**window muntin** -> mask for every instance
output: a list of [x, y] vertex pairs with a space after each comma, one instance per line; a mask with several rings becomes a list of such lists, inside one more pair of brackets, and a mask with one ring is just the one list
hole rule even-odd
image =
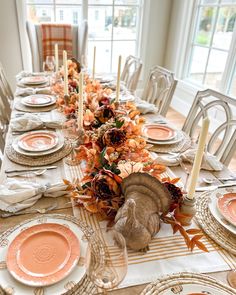
[[[89, 25], [88, 32], [88, 64], [90, 68], [91, 61], [93, 57], [93, 46], [97, 46], [96, 70], [106, 72], [116, 72], [117, 70], [115, 65], [118, 59], [118, 55], [122, 54], [123, 62], [128, 54], [138, 55], [139, 51], [139, 39], [141, 22], [140, 19], [142, 8], [142, 4], [143, 0], [60, 0], [26, 0], [28, 19], [35, 23], [48, 22], [56, 22], [78, 24], [82, 21], [82, 11], [86, 10]], [[105, 62], [107, 66], [103, 66]]]
[[235, 66], [228, 61], [231, 60], [232, 48], [235, 43], [234, 31], [236, 30], [235, 22], [236, 18], [236, 0], [201, 0], [197, 2], [197, 7], [195, 21], [195, 26], [192, 37], [192, 41], [190, 44], [190, 56], [186, 76], [190, 81], [202, 85], [216, 89], [227, 93], [230, 88], [226, 82], [230, 77], [230, 67]]

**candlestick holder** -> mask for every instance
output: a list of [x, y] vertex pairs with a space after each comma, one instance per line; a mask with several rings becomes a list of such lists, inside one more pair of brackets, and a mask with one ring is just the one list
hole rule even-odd
[[78, 146], [83, 144], [84, 142], [85, 132], [83, 128], [78, 130], [78, 135], [77, 144]]
[[193, 199], [190, 199], [186, 196], [185, 196], [180, 206], [180, 214], [184, 215], [185, 217], [182, 218], [182, 223], [186, 225], [190, 225], [192, 221], [192, 220], [196, 213], [195, 201], [194, 197]]
[[68, 106], [70, 97], [69, 95], [64, 95], [64, 101], [66, 106]]

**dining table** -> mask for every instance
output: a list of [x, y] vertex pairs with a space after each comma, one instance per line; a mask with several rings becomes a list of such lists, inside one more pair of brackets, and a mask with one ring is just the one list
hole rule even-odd
[[[92, 227], [95, 217], [90, 214], [80, 207], [76, 206], [75, 202], [69, 196], [64, 196], [56, 198], [56, 206], [53, 206], [55, 199], [44, 197], [40, 199], [30, 208], [29, 212], [0, 218], [0, 235], [4, 235], [6, 231], [27, 220], [41, 217], [53, 214], [60, 214], [74, 217], [81, 219]], [[71, 180], [76, 178], [80, 179], [84, 176], [79, 165], [75, 166], [66, 165], [64, 157], [52, 164], [57, 166], [55, 169], [47, 170], [41, 175], [37, 175], [28, 171], [23, 176], [12, 178], [24, 181], [30, 181], [35, 183], [44, 184], [50, 182], [56, 183], [64, 179]], [[145, 272], [145, 263], [143, 264], [141, 260], [132, 266], [131, 273], [133, 268], [140, 276], [139, 281], [131, 280], [125, 284], [108, 292], [109, 294], [120, 295], [125, 295], [140, 294], [149, 282], [156, 279], [166, 273], [162, 267], [158, 267], [159, 263], [157, 258], [155, 270], [150, 278], [142, 280], [142, 272]], [[217, 241], [212, 242], [211, 238], [206, 235], [206, 241], [210, 241], [209, 244], [213, 245], [209, 255], [218, 251], [225, 261], [227, 266], [225, 270], [221, 271], [210, 268], [205, 272], [215, 279], [228, 285], [227, 278], [228, 271], [236, 268], [236, 259], [232, 254], [227, 258], [227, 251], [223, 249], [220, 245], [217, 245]], [[0, 184], [3, 184], [10, 179], [4, 171], [8, 169], [16, 170], [17, 169], [28, 168], [29, 166], [13, 162], [4, 152], [0, 175]], [[203, 177], [208, 178], [216, 178], [216, 183], [221, 184], [218, 178], [225, 177], [230, 177], [235, 174], [225, 166], [220, 172], [201, 170], [199, 178], [198, 186], [203, 185], [201, 181]], [[171, 177], [180, 177], [183, 185], [191, 172], [191, 165], [180, 165], [168, 168], [166, 173]], [[53, 110], [37, 113], [42, 119], [51, 120], [63, 120], [64, 115], [56, 108], [52, 109]], [[22, 98], [20, 96], [16, 96], [13, 101], [11, 119], [19, 117], [26, 112], [16, 107]], [[174, 120], [171, 122], [157, 114], [146, 114], [144, 116], [148, 122], [153, 122], [156, 120], [163, 120], [171, 126], [174, 126]], [[9, 128], [6, 140], [6, 150], [10, 146], [12, 142], [19, 134], [15, 133]], [[186, 257], [187, 261], [185, 265], [193, 263], [192, 256]], [[193, 225], [199, 226], [196, 218]], [[169, 273], [171, 273], [171, 263], [169, 262]], [[203, 193], [197, 192], [196, 198]], [[162, 259], [161, 265], [165, 263], [165, 258]], [[181, 271], [188, 271], [187, 266]], [[143, 254], [137, 253], [134, 255], [140, 255], [141, 258]], [[74, 292], [67, 294], [81, 294]], [[191, 267], [197, 271], [197, 264], [196, 268]], [[170, 247], [169, 255], [172, 251]], [[231, 262], [227, 264], [227, 259]], [[181, 260], [181, 256], [177, 259]], [[175, 266], [172, 270], [176, 270]], [[0, 268], [0, 276], [2, 271]]]

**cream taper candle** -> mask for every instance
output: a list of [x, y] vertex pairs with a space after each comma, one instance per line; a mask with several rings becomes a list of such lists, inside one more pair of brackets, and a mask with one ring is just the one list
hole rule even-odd
[[67, 53], [64, 49], [63, 54], [63, 59], [64, 75], [64, 95], [68, 95], [68, 74], [67, 59]]
[[96, 46], [94, 46], [93, 62], [93, 66], [92, 77], [93, 81], [95, 78], [95, 72], [96, 58]]
[[118, 102], [119, 102], [120, 88], [120, 82], [121, 66], [121, 56], [119, 56], [118, 65], [117, 79], [116, 92], [116, 97], [115, 101]]
[[79, 93], [78, 110], [78, 127], [79, 129], [83, 129], [83, 82], [84, 78], [83, 76], [83, 72], [80, 72], [79, 79]]
[[59, 65], [58, 58], [58, 44], [55, 44], [55, 71], [58, 72]]
[[197, 182], [199, 174], [201, 167], [202, 158], [204, 153], [206, 141], [208, 133], [209, 123], [209, 119], [207, 116], [204, 120], [203, 118], [202, 126], [198, 143], [196, 155], [194, 160], [193, 167], [191, 173], [190, 181], [188, 187], [188, 196], [187, 194], [188, 199], [193, 199], [194, 197], [195, 189]]

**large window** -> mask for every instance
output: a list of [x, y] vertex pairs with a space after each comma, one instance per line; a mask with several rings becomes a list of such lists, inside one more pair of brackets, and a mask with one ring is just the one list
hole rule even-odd
[[235, 66], [236, 62], [235, 58], [236, 42], [236, 0], [201, 0], [195, 2], [197, 3], [195, 20], [195, 25], [191, 39], [191, 43], [187, 73], [187, 77], [193, 82], [219, 90], [228, 94], [236, 96], [236, 78]]
[[142, 17], [142, 0], [27, 0], [27, 15], [28, 19], [36, 23], [47, 22], [59, 22], [75, 24], [80, 24], [83, 18], [88, 19], [89, 28], [88, 35], [88, 67], [92, 67], [93, 48], [95, 45], [97, 49], [96, 68], [98, 72], [116, 72], [117, 68], [118, 56], [122, 54], [123, 62], [128, 55], [139, 55], [139, 40]]

